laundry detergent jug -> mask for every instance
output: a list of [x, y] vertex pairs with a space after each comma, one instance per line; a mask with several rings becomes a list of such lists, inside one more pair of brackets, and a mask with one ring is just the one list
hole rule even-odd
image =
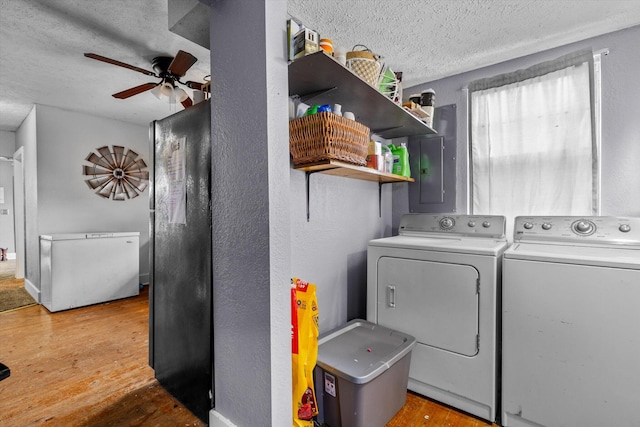
[[398, 175], [409, 178], [411, 175], [409, 161], [409, 157], [408, 150], [404, 141], [398, 148], [392, 144], [388, 145], [393, 155], [393, 169], [392, 173]]

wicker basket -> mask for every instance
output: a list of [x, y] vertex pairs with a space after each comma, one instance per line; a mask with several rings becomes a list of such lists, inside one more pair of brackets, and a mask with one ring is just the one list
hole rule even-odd
[[330, 160], [337, 160], [361, 166], [365, 165], [369, 141], [369, 128], [357, 122], [337, 115], [330, 112], [323, 112], [316, 114], [302, 117], [289, 121], [289, 128], [290, 150], [294, 166], [298, 166]]
[[[347, 52], [346, 57], [346, 67], [356, 74], [363, 80], [372, 86], [377, 87], [379, 81], [382, 68], [382, 64], [380, 61], [380, 57], [369, 50], [366, 46], [360, 45], [356, 45], [352, 51]], [[365, 50], [356, 51], [356, 47], [364, 47]]]

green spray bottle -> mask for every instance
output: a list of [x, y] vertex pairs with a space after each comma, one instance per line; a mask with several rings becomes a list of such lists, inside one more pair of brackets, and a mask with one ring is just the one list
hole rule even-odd
[[392, 144], [388, 145], [393, 155], [393, 174], [400, 175], [407, 178], [411, 177], [408, 150], [404, 141], [398, 148]]

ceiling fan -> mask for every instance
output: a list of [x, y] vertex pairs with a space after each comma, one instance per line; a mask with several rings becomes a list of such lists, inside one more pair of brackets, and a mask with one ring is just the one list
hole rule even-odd
[[112, 96], [119, 99], [125, 99], [138, 94], [155, 89], [155, 96], [165, 95], [180, 102], [186, 108], [190, 107], [193, 103], [191, 99], [184, 90], [176, 86], [176, 82], [194, 90], [202, 90], [205, 84], [191, 81], [183, 82], [180, 80], [197, 60], [194, 56], [187, 52], [179, 50], [175, 57], [161, 56], [155, 57], [152, 61], [152, 67], [154, 71], [151, 71], [141, 68], [99, 55], [92, 53], [85, 53], [84, 56], [93, 59], [132, 70], [143, 74], [161, 79], [161, 81], [156, 83], [147, 83], [113, 94]]

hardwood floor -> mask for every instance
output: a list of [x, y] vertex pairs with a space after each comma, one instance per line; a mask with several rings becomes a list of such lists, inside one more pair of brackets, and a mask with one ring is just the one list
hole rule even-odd
[[404, 406], [385, 427], [420, 427], [424, 426], [435, 427], [498, 427], [498, 425], [490, 423], [453, 409], [414, 393], [408, 391], [406, 402]]
[[51, 313], [39, 305], [0, 314], [0, 361], [11, 369], [11, 376], [0, 382], [0, 425], [16, 427], [37, 425], [58, 426], [204, 426], [201, 422], [161, 387], [154, 378], [153, 371], [148, 365], [148, 294], [145, 288], [140, 296], [103, 304], [55, 313]]
[[[8, 312], [0, 313], [0, 361], [11, 368], [11, 376], [0, 382], [0, 426], [12, 427], [35, 426], [123, 427], [128, 426], [201, 426], [205, 425], [162, 388], [154, 378], [153, 371], [148, 365], [148, 292], [146, 286], [140, 296], [52, 314], [39, 305]], [[465, 427], [492, 426], [487, 423], [409, 392], [406, 405], [386, 427], [434, 426]]]

